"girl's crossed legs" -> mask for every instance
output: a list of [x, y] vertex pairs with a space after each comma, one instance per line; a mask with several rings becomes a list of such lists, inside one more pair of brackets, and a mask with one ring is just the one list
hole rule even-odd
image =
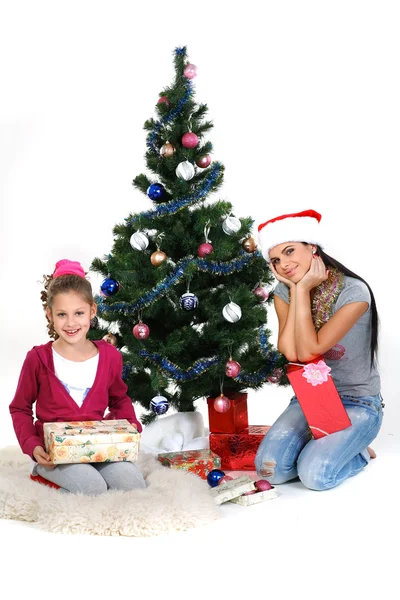
[[38, 474], [47, 480], [59, 485], [62, 490], [74, 493], [79, 493], [96, 496], [105, 492], [109, 489], [128, 491], [147, 487], [145, 481], [137, 466], [133, 463], [128, 461], [120, 461], [122, 462], [65, 464], [59, 465], [51, 469], [40, 465], [35, 466]]
[[335, 487], [364, 468], [370, 459], [367, 447], [378, 434], [382, 420], [381, 396], [350, 397], [342, 395], [342, 401], [352, 424], [351, 427], [316, 440], [312, 436], [298, 401], [294, 396], [287, 408], [272, 426], [260, 444], [255, 461], [257, 473], [274, 485], [299, 477], [305, 486], [314, 490], [323, 490]]

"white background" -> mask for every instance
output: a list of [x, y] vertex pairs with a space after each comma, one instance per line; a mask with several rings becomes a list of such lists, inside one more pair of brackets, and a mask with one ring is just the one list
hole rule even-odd
[[[8, 409], [27, 350], [48, 340], [40, 300], [41, 280], [61, 257], [81, 261], [87, 270], [93, 257], [109, 253], [112, 245], [112, 228], [129, 214], [149, 208], [148, 199], [130, 185], [134, 176], [145, 171], [145, 120], [155, 115], [154, 107], [161, 89], [173, 81], [173, 49], [186, 44], [190, 61], [197, 65], [196, 101], [207, 103], [214, 127], [209, 137], [214, 146], [214, 158], [225, 164], [225, 184], [216, 196], [233, 202], [236, 216], [252, 216], [256, 224], [279, 214], [312, 208], [322, 213], [327, 252], [367, 280], [375, 293], [381, 321], [380, 358], [383, 396], [387, 406], [381, 436], [390, 441], [399, 432], [398, 373], [399, 343], [399, 280], [398, 219], [400, 139], [399, 34], [399, 7], [397, 1], [347, 1], [247, 2], [237, 6], [231, 2], [193, 3], [169, 0], [164, 2], [43, 1], [25, 2], [17, 1], [0, 3], [0, 119], [1, 275], [0, 312], [2, 325], [0, 429], [2, 446], [15, 443]], [[287, 401], [290, 391], [269, 386], [249, 394], [249, 417], [252, 424], [268, 424], [280, 413]], [[218, 560], [205, 555], [202, 569], [195, 549], [190, 564], [207, 588], [206, 564], [218, 570]], [[276, 341], [276, 320], [271, 308], [269, 320]], [[154, 549], [154, 571], [163, 557]], [[205, 406], [198, 406], [206, 418]]]

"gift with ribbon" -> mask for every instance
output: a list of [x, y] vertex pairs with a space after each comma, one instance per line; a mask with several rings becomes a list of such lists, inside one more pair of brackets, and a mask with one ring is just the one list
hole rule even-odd
[[287, 366], [287, 375], [312, 433], [313, 437], [317, 439], [344, 429], [352, 425], [330, 374], [331, 369], [321, 356], [315, 359], [305, 364], [289, 362]]

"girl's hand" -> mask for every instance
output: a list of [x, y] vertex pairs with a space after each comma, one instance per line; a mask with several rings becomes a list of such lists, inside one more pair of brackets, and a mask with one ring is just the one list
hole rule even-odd
[[37, 463], [48, 468], [53, 469], [55, 466], [51, 461], [50, 457], [41, 446], [36, 446], [33, 451], [33, 455]]
[[276, 269], [273, 263], [270, 263], [270, 268], [273, 273], [275, 277], [278, 281], [283, 283], [290, 288], [293, 288], [296, 284], [288, 279], [285, 278], [277, 273]]
[[309, 291], [328, 279], [329, 271], [326, 267], [322, 259], [317, 255], [313, 255], [310, 267], [303, 277], [298, 283], [298, 286]]

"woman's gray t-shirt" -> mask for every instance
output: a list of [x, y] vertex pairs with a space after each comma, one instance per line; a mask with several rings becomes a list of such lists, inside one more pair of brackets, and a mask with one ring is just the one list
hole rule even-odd
[[[331, 374], [339, 394], [354, 396], [366, 396], [375, 395], [380, 392], [380, 378], [375, 361], [372, 367], [370, 366], [371, 310], [370, 305], [371, 299], [369, 290], [365, 283], [352, 277], [344, 276], [344, 285], [336, 301], [331, 308], [331, 317], [343, 306], [350, 303], [363, 301], [368, 303], [368, 309], [348, 332], [332, 349], [325, 353], [324, 358], [326, 362], [331, 368]], [[280, 281], [273, 292], [289, 305], [289, 288]]]

